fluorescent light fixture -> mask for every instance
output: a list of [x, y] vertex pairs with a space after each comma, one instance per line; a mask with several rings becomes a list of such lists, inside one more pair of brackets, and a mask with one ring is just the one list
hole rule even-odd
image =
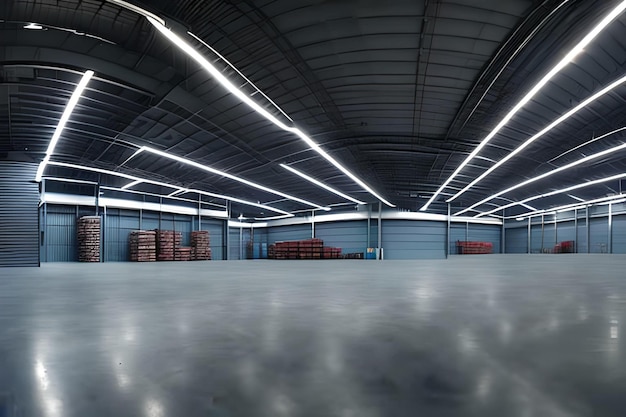
[[133, 156], [137, 155], [142, 152], [147, 152], [185, 164], [205, 171], [214, 174], [222, 176], [269, 193], [275, 194], [291, 200], [327, 211], [332, 210], [328, 207], [324, 207], [317, 204], [273, 189], [245, 179], [223, 171], [210, 167], [182, 157], [155, 149], [150, 147], [144, 146], [139, 149]]
[[169, 194], [168, 193], [168, 197], [172, 197], [185, 191], [186, 191], [186, 189], [182, 189], [182, 188], [178, 190], [176, 190], [173, 192]]
[[[456, 216], [473, 209], [482, 204], [509, 192], [558, 173], [585, 163], [619, 151], [626, 150], [626, 143], [625, 143], [585, 157], [537, 176], [519, 183], [499, 192], [488, 197], [454, 214]], [[576, 197], [568, 195], [576, 200]], [[577, 199], [581, 201], [585, 200]]]
[[358, 200], [347, 195], [335, 189], [308, 175], [285, 164], [280, 164], [281, 167], [320, 187], [350, 201], [354, 202], [358, 204], [366, 204], [365, 202]]
[[[481, 217], [501, 210], [532, 201], [542, 198], [548, 197], [559, 194], [568, 192], [577, 189], [584, 188], [590, 186], [599, 184], [605, 182], [626, 178], [626, 173], [624, 173], [596, 180], [586, 182], [575, 185], [569, 187], [530, 197], [517, 202], [513, 202], [479, 214], [474, 217]], [[569, 206], [577, 205], [581, 204], [578, 202]]]
[[605, 28], [626, 9], [626, 0], [621, 2], [597, 25], [576, 45], [572, 48], [564, 58], [555, 66], [524, 96], [466, 158], [454, 171], [420, 210], [423, 211], [427, 210], [429, 206], [437, 197], [459, 173], [489, 142], [525, 104], [529, 102], [543, 87], [546, 84], [570, 62]]
[[622, 198], [617, 200], [605, 202], [603, 202], [596, 205], [603, 205], [616, 204], [626, 202], [626, 199]]
[[573, 199], [578, 201], [582, 202], [586, 201], [583, 199], [578, 197], [571, 194], [567, 194], [567, 196]]
[[277, 220], [284, 219], [292, 217], [295, 217], [292, 215], [278, 215], [280, 216], [262, 217], [258, 217], [260, 218], [255, 217], [254, 220], [260, 220], [258, 221], [265, 220]]
[[565, 212], [588, 208], [587, 207], [586, 205], [580, 205], [578, 206], [574, 206], [574, 207], [557, 210], [557, 213], [561, 213]]
[[138, 180], [136, 180], [121, 187], [121, 189], [125, 190], [135, 186], [143, 182], [144, 181]]
[[546, 127], [528, 139], [518, 147], [492, 166], [449, 199], [445, 201], [451, 202], [467, 191], [502, 165], [507, 162], [535, 141], [547, 133], [555, 127], [572, 116], [579, 111], [586, 107], [594, 101], [626, 82], [626, 76], [624, 76], [598, 92], [589, 97], [578, 105], [555, 120]]
[[524, 203], [520, 203], [520, 205], [531, 210], [536, 210], [536, 208]]
[[24, 29], [37, 30], [41, 30], [44, 28], [40, 25], [35, 23], [30, 23], [28, 24], [23, 26]]
[[[94, 172], [120, 177], [136, 181], [144, 182], [175, 189], [180, 189], [180, 187], [166, 183], [144, 179], [121, 173], [92, 167], [59, 162], [49, 162], [49, 165], [69, 168]], [[183, 193], [196, 193], [212, 197], [226, 200], [261, 208], [282, 214], [292, 216], [292, 214], [286, 211], [266, 205], [252, 202], [229, 196], [193, 189], [184, 189]]]
[[523, 217], [520, 217], [516, 218], [516, 221], [522, 221], [525, 219]]
[[315, 151], [360, 186], [382, 202], [391, 207], [396, 206], [386, 200], [327, 153], [314, 141], [298, 128], [289, 126], [278, 119], [241, 90], [225, 77], [222, 72], [214, 66], [196, 50], [181, 38], [164, 25], [166, 24], [151, 17], [147, 16], [148, 21], [162, 34], [174, 44], [204, 68], [211, 76], [231, 93], [266, 119], [274, 124], [282, 130], [293, 133], [302, 139], [311, 149]]
[[[549, 212], [545, 210], [539, 210], [535, 212], [531, 212], [520, 215], [518, 217], [522, 216], [526, 218], [531, 217], [535, 217], [539, 215], [544, 215], [555, 214], [562, 211], [571, 210], [575, 208], [586, 208], [578, 204], [570, 204], [551, 208]], [[619, 194], [613, 196], [600, 198], [592, 200], [585, 201], [586, 204], [591, 205], [603, 202], [606, 202], [606, 204], [612, 204], [618, 202], [626, 201], [626, 194]]]
[[65, 126], [69, 119], [83, 92], [94, 73], [93, 71], [89, 70], [84, 73], [79, 83], [70, 98], [55, 130], [52, 137], [43, 160], [40, 164], [37, 171], [35, 181], [40, 182], [46, 166], [49, 162], [52, 155]]
[[626, 126], [619, 128], [592, 139], [575, 147], [570, 149], [551, 159], [546, 162], [550, 163], [564, 156], [565, 155], [577, 150], [592, 143], [614, 134], [618, 133], [622, 131], [626, 130]]

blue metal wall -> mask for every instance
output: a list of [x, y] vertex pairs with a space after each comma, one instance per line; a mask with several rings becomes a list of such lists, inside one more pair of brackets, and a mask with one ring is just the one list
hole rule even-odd
[[528, 230], [527, 225], [526, 227], [510, 228], [506, 229], [505, 237], [506, 245], [505, 244], [506, 253], [528, 253], [528, 243], [527, 238]]
[[576, 241], [576, 230], [574, 221], [568, 221], [564, 222], [557, 223], [557, 242], [570, 241]]
[[447, 224], [443, 222], [415, 221], [402, 220], [384, 220], [382, 226], [383, 235], [382, 242], [385, 259], [434, 259], [445, 258], [445, 246], [447, 230]]
[[465, 223], [452, 223], [450, 230], [450, 239], [449, 254], [458, 254], [458, 249], [456, 243], [458, 241], [466, 241], [466, 235], [468, 235], [468, 225]]
[[587, 253], [587, 232], [586, 219], [578, 219], [578, 232], [577, 236], [578, 236], [576, 244], [577, 252], [580, 253]]
[[501, 239], [502, 227], [497, 225], [469, 224], [468, 231], [468, 240], [471, 241], [492, 242], [493, 246], [493, 253], [500, 253], [500, 243]]
[[339, 247], [343, 249], [343, 253], [366, 252], [367, 244], [367, 220], [349, 221], [326, 223], [319, 223], [315, 225], [315, 237], [323, 240], [325, 246]]
[[[190, 235], [192, 230], [198, 230], [198, 220], [196, 216], [118, 209], [107, 209], [105, 217], [101, 212], [103, 218], [102, 251], [104, 261], [128, 261], [129, 257], [128, 237], [131, 231], [140, 229], [151, 230], [159, 228], [167, 230], [175, 230], [182, 233], [182, 246], [190, 246]], [[94, 215], [96, 208], [54, 205], [47, 205], [46, 226], [43, 222], [43, 215], [41, 220], [44, 233], [44, 240], [41, 244], [41, 262], [73, 262], [78, 260], [78, 254], [76, 230], [77, 218], [86, 215]], [[215, 219], [202, 218], [202, 230], [209, 230], [213, 259], [223, 259], [224, 254], [223, 239], [223, 233], [224, 221]], [[238, 245], [238, 233], [236, 242]]]
[[612, 222], [612, 253], [622, 254], [626, 254], [626, 215], [618, 215], [613, 217]]
[[310, 224], [297, 224], [299, 225], [282, 226], [272, 227], [268, 228], [267, 236], [268, 242], [273, 243], [279, 241], [284, 241], [299, 240], [308, 239], [312, 237], [312, 230]]
[[607, 216], [602, 218], [594, 218], [590, 219], [590, 253], [606, 253], [608, 249], [608, 220]]

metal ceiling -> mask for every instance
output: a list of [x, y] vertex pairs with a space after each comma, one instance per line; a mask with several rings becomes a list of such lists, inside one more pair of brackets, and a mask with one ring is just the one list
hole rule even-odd
[[[418, 210], [512, 107], [619, 1], [433, 0], [293, 0], [183, 1], [156, 0], [133, 3], [160, 17], [247, 94], [278, 119], [302, 129], [328, 153], [385, 198], [404, 210]], [[100, 168], [180, 186], [233, 196], [291, 211], [311, 209], [305, 205], [172, 160], [145, 153], [129, 159], [140, 146], [148, 146], [206, 165], [322, 205], [347, 204], [346, 200], [297, 177], [279, 166], [283, 162], [361, 201], [376, 202], [373, 197], [293, 134], [278, 128], [228, 92], [200, 66], [158, 33], [144, 17], [113, 2], [98, 0], [6, 0], [0, 8], [0, 156], [41, 161], [63, 109], [83, 71], [90, 69], [96, 73], [63, 133], [51, 160]], [[449, 185], [428, 211], [445, 212], [447, 199], [548, 124], [608, 84], [626, 74], [626, 16], [621, 15], [526, 104]], [[624, 142], [624, 130], [592, 142], [588, 141], [626, 125], [626, 86], [619, 86], [553, 129], [453, 202], [453, 213], [521, 181]], [[473, 214], [552, 190], [625, 172], [624, 152], [617, 152], [518, 189], [477, 207]], [[621, 190], [620, 180], [579, 190], [575, 195], [594, 199]], [[94, 180], [97, 174], [49, 165], [46, 175]], [[531, 204], [540, 208], [576, 202], [565, 194]], [[129, 181], [113, 176], [99, 176], [104, 185], [121, 186]], [[240, 206], [237, 211], [251, 217], [262, 216], [258, 208]], [[515, 205], [505, 213], [512, 216], [529, 210]], [[29, 21], [42, 25], [43, 31], [23, 28]], [[189, 31], [213, 48], [214, 52], [185, 32]], [[154, 185], [139, 185], [135, 188], [155, 192]], [[239, 72], [229, 66], [217, 53], [232, 63]]]

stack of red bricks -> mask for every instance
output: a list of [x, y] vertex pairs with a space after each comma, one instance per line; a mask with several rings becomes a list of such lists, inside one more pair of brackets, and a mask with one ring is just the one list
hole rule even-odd
[[325, 246], [323, 249], [323, 258], [326, 259], [341, 259], [342, 257], [342, 248], [330, 247]]
[[191, 231], [191, 260], [211, 260], [211, 253], [209, 233], [208, 231]]
[[130, 260], [136, 262], [153, 262], [157, 260], [156, 251], [156, 231], [151, 231], [138, 230], [131, 232], [129, 237], [130, 251]]
[[101, 221], [99, 216], [85, 216], [78, 219], [77, 236], [79, 247], [79, 262], [100, 262], [100, 237]]
[[459, 254], [491, 254], [493, 250], [493, 244], [490, 242], [468, 241], [457, 241], [457, 249]]
[[298, 259], [321, 259], [323, 251], [323, 240], [315, 238], [311, 238], [313, 239], [308, 239], [299, 241]]
[[175, 232], [173, 231], [156, 229], [156, 235], [157, 257], [158, 261], [174, 261], [175, 237]]

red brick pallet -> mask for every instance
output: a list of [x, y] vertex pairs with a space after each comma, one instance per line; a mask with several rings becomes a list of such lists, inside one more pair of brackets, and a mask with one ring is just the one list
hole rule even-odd
[[100, 262], [100, 242], [101, 220], [99, 216], [85, 216], [78, 219], [77, 230], [77, 237], [79, 249], [79, 262]]
[[192, 248], [190, 247], [180, 247], [175, 249], [175, 260], [178, 261], [190, 261], [191, 259], [191, 254]]
[[575, 253], [575, 241], [563, 241], [554, 246], [553, 253]]
[[493, 251], [493, 245], [491, 242], [469, 241], [457, 241], [456, 245], [458, 254], [491, 254]]
[[137, 231], [132, 231], [129, 236], [130, 256], [130, 260], [134, 262], [152, 262], [156, 261], [156, 231], [149, 231], [139, 230]]
[[308, 260], [317, 259], [342, 259], [346, 258], [353, 259], [363, 259], [363, 253], [357, 253], [342, 255], [342, 249], [333, 247], [325, 247], [322, 239], [313, 238], [299, 241], [279, 241], [269, 245], [268, 250], [268, 259], [304, 259]]
[[210, 238], [208, 231], [191, 231], [191, 260], [211, 260]]

